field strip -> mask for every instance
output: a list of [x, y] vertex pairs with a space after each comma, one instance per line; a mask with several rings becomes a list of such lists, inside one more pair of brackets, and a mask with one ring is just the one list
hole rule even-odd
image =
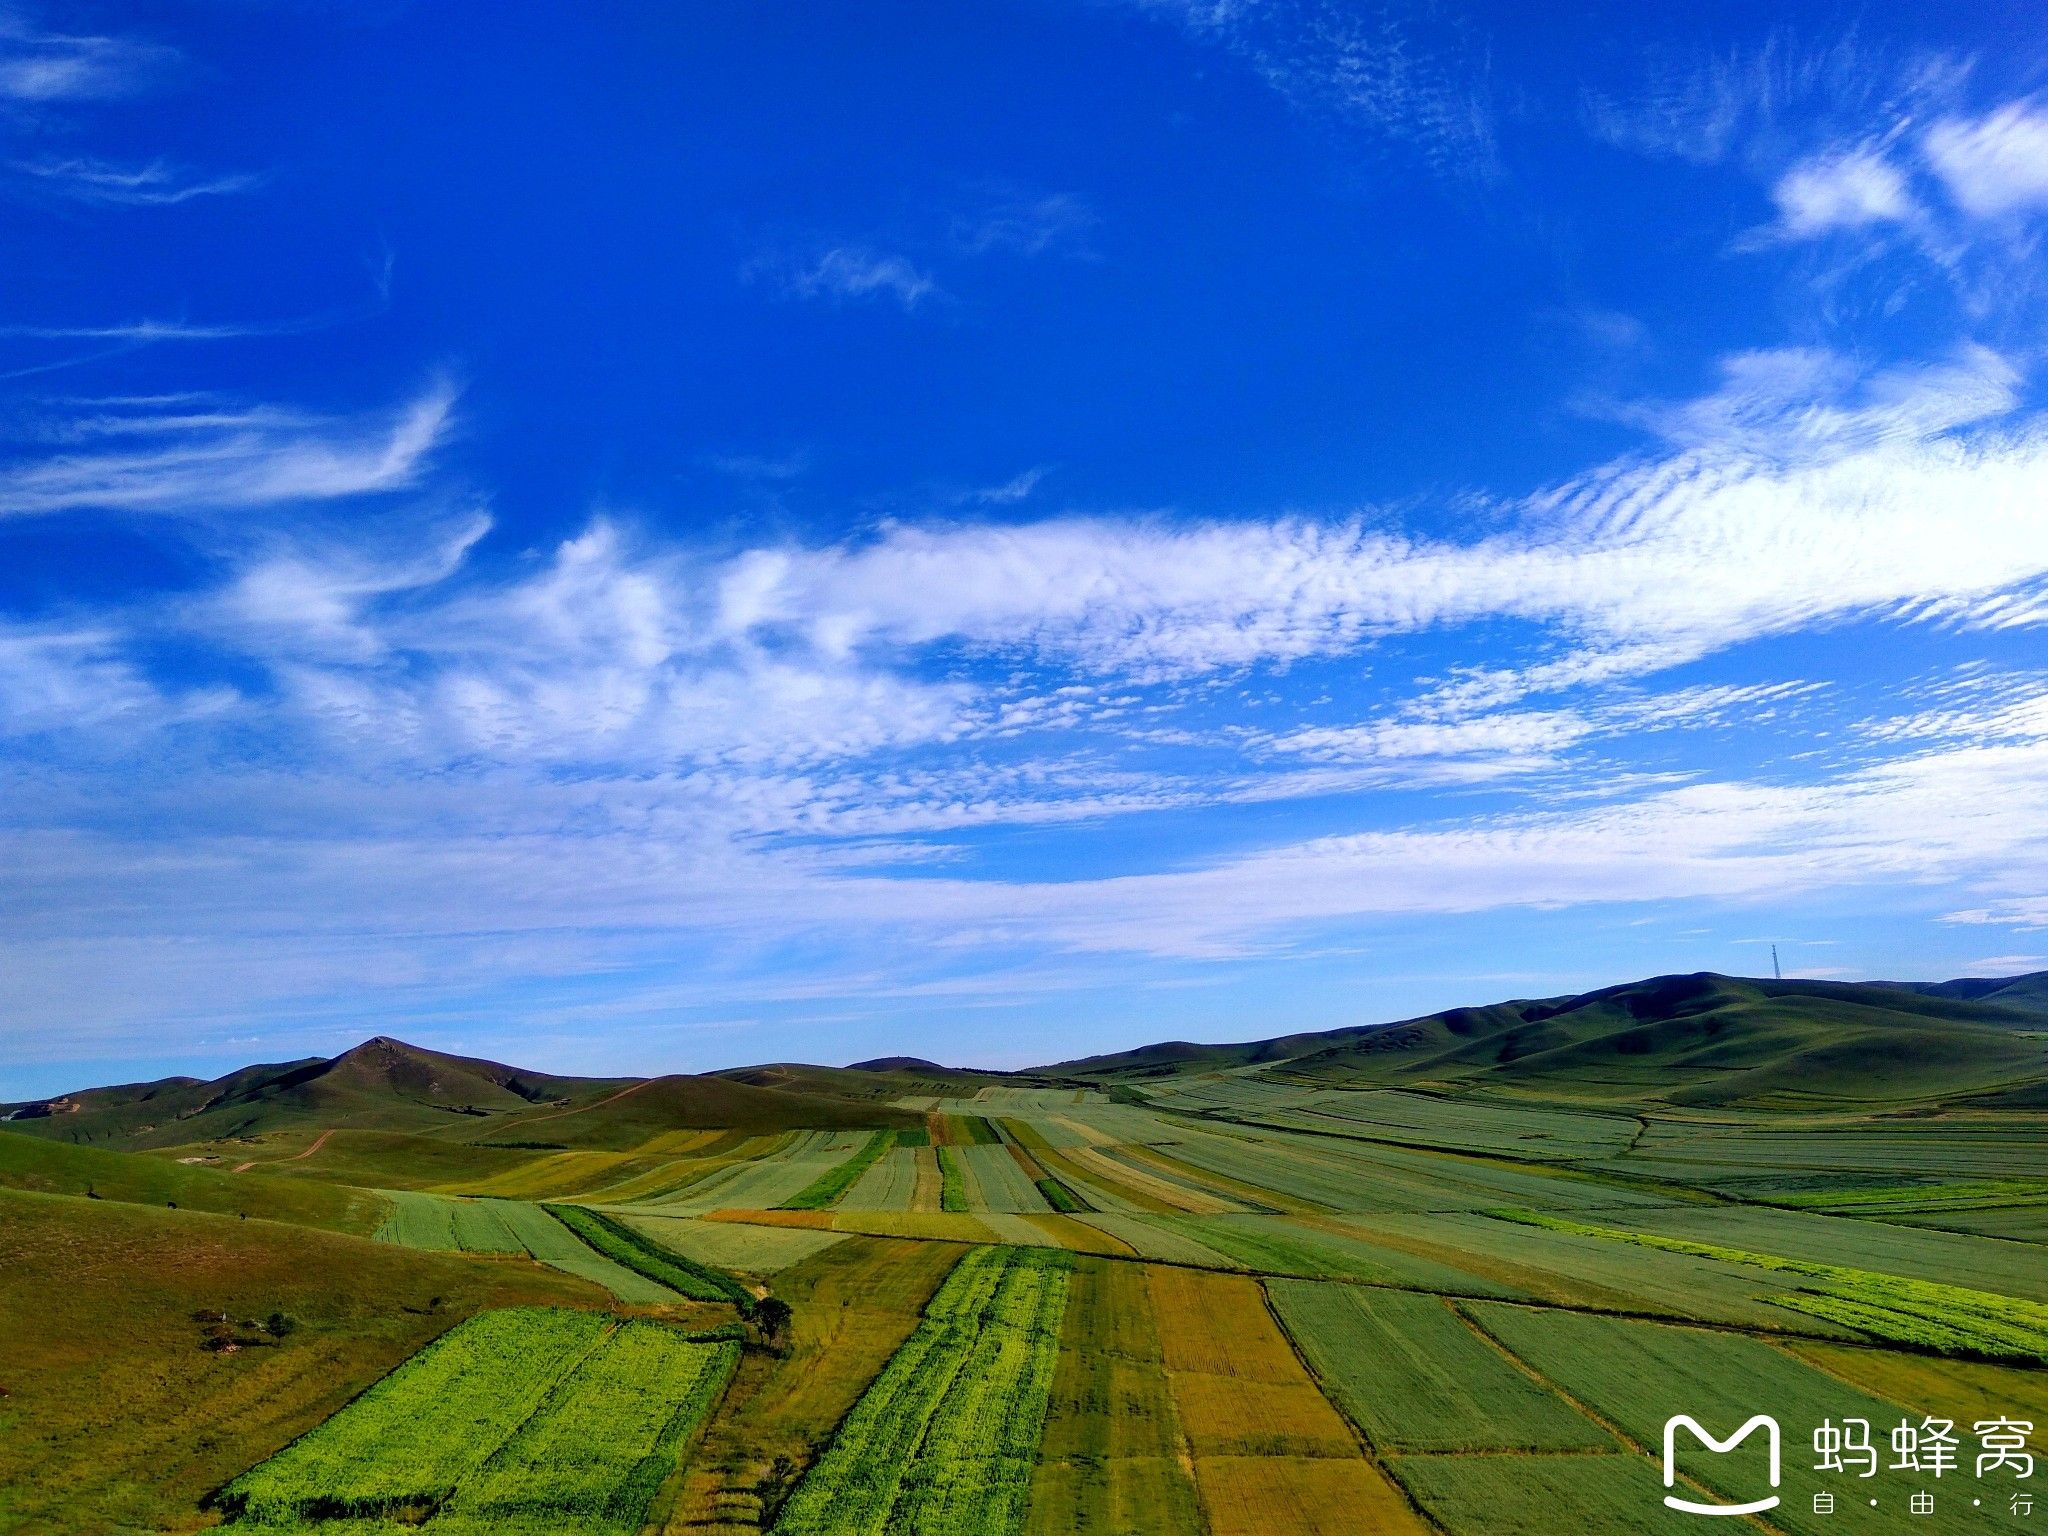
[[517, 1430], [562, 1380], [600, 1347], [614, 1325], [601, 1315], [540, 1308], [517, 1308], [479, 1314], [420, 1351], [328, 1420], [229, 1484], [220, 1501], [240, 1522], [268, 1524], [298, 1521], [312, 1508], [345, 1515], [377, 1515], [400, 1507], [438, 1504]]
[[1162, 1266], [1145, 1266], [1147, 1286], [1158, 1321], [1163, 1363], [1210, 1536], [1339, 1536], [1358, 1531], [1422, 1533], [1430, 1530], [1398, 1485], [1366, 1455], [1354, 1428], [1325, 1398], [1267, 1307], [1257, 1280]]
[[927, 1306], [923, 1319], [839, 1425], [826, 1449], [797, 1486], [772, 1528], [776, 1536], [878, 1536], [893, 1530], [970, 1530], [1000, 1536], [1018, 1530], [1047, 1410], [1073, 1261], [1058, 1251], [979, 1247], [960, 1261]]
[[1092, 1536], [1099, 1532], [1181, 1533], [1201, 1530], [1198, 1500], [1161, 1355], [1158, 1327], [1143, 1268], [1086, 1257], [1076, 1261], [1044, 1428], [1026, 1507], [1026, 1536]]
[[1131, 1145], [1119, 1150], [1124, 1158], [1133, 1159], [1238, 1203], [1252, 1211], [1276, 1214], [1305, 1215], [1326, 1213], [1327, 1207], [1268, 1187], [1199, 1167], [1166, 1151], [1165, 1147]]

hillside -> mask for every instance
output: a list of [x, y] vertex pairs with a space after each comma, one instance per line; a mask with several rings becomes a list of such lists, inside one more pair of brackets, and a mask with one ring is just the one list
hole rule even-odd
[[1656, 1101], [1689, 1106], [1791, 1104], [1822, 1097], [1866, 1104], [1999, 1095], [2002, 1102], [2028, 1102], [2034, 1085], [2048, 1078], [2048, 1050], [2035, 1032], [2048, 1025], [2048, 1002], [2040, 976], [1931, 986], [1744, 979], [1704, 973], [1634, 982], [1581, 995], [1457, 1009], [1387, 1024], [1213, 1046], [1175, 1042], [1045, 1067], [1045, 1075], [1110, 1083], [1223, 1070], [1328, 1086], [1409, 1085], [1441, 1089], [1538, 1091], [1564, 1097]]
[[335, 1057], [247, 1067], [208, 1082], [186, 1077], [69, 1093], [50, 1100], [0, 1105], [9, 1130], [62, 1141], [139, 1151], [315, 1127], [402, 1131], [475, 1141], [542, 1140], [565, 1146], [624, 1148], [670, 1128], [774, 1129], [909, 1124], [912, 1118], [877, 1106], [738, 1083], [716, 1076], [645, 1079], [587, 1079], [537, 1073], [490, 1061], [440, 1053], [379, 1036]]

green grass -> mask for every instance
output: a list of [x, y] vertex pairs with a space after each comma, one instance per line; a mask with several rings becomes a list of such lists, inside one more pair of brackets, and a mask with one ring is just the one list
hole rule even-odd
[[1050, 1392], [1072, 1259], [1057, 1250], [978, 1248], [961, 1261], [926, 1308], [923, 1320], [848, 1414], [824, 1454], [800, 1483], [773, 1527], [776, 1536], [877, 1536], [900, 1529], [940, 1536], [1005, 1536], [1019, 1530]]
[[1788, 1258], [1642, 1232], [1625, 1232], [1526, 1212], [1502, 1213], [1504, 1217], [1527, 1224], [1808, 1278], [1819, 1282], [1818, 1287], [1775, 1295], [1775, 1304], [1861, 1330], [1885, 1341], [1931, 1352], [2048, 1365], [2048, 1305], [1994, 1293], [1834, 1264]]
[[871, 1166], [896, 1143], [898, 1133], [878, 1130], [858, 1152], [820, 1176], [802, 1190], [782, 1203], [782, 1208], [803, 1210], [824, 1209], [835, 1205]]
[[942, 1146], [936, 1149], [941, 1176], [941, 1208], [942, 1212], [967, 1213], [970, 1207], [964, 1170], [956, 1158], [955, 1148]]
[[225, 1509], [258, 1524], [297, 1520], [314, 1514], [370, 1518], [439, 1505], [489, 1458], [603, 1339], [611, 1325], [602, 1315], [561, 1309], [515, 1308], [483, 1313], [438, 1340], [370, 1389], [350, 1407], [228, 1485], [220, 1499]]
[[744, 1313], [751, 1313], [755, 1299], [743, 1284], [729, 1274], [663, 1247], [638, 1230], [609, 1215], [582, 1207], [563, 1205], [544, 1208], [596, 1252], [678, 1294], [698, 1300], [731, 1302]]
[[110, 1150], [24, 1135], [0, 1125], [0, 1186], [48, 1194], [88, 1196], [96, 1199], [267, 1219], [361, 1234], [372, 1232], [384, 1215], [384, 1203], [374, 1194], [305, 1180], [274, 1177], [257, 1170], [237, 1175], [225, 1158], [214, 1164], [185, 1164], [168, 1157]]
[[1532, 1381], [1435, 1297], [1298, 1281], [1272, 1281], [1267, 1288], [1276, 1312], [1336, 1403], [1382, 1451], [1618, 1450], [1613, 1437]]

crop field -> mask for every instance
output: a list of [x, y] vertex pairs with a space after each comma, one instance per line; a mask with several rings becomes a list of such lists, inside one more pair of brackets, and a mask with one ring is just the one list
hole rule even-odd
[[970, 1145], [949, 1150], [949, 1155], [958, 1161], [966, 1187], [968, 1206], [970, 1210], [1001, 1213], [1045, 1212], [1052, 1207], [1007, 1145]]
[[1702, 1518], [1664, 1508], [1658, 1469], [1646, 1458], [1624, 1454], [1518, 1455], [1403, 1455], [1389, 1460], [1392, 1471], [1425, 1511], [1455, 1536], [1555, 1536], [1559, 1511], [1570, 1511], [1570, 1529], [1578, 1536], [1632, 1536], [1640, 1531], [1672, 1536], [1698, 1532]]
[[1367, 1457], [1349, 1426], [1321, 1393], [1265, 1307], [1257, 1281], [1253, 1279], [1152, 1266], [1147, 1277], [1162, 1346], [1162, 1361], [1208, 1529], [1220, 1536], [1236, 1533], [1334, 1533], [1365, 1529], [1394, 1532], [1426, 1530], [1384, 1471]]
[[748, 1225], [691, 1218], [619, 1213], [616, 1218], [661, 1248], [713, 1268], [766, 1278], [804, 1261], [846, 1239], [838, 1232]]
[[[1683, 1383], [1685, 1411], [1707, 1424], [1738, 1425], [1764, 1404], [1785, 1423], [1809, 1426], [1856, 1415], [1877, 1425], [1898, 1423], [1912, 1405], [1893, 1403], [1860, 1391], [1764, 1341], [1715, 1331], [1475, 1302], [1463, 1308], [1481, 1328], [1544, 1379], [1613, 1424], [1636, 1445], [1658, 1451], [1665, 1419], [1673, 1412], [1673, 1383]], [[1789, 1530], [1825, 1534], [1830, 1526], [1812, 1512], [1812, 1495], [1824, 1486], [1806, 1455], [1786, 1458], [1783, 1507], [1772, 1519]], [[1703, 1459], [1699, 1476], [1725, 1499], [1754, 1477], [1756, 1467], [1736, 1452], [1728, 1458]], [[1869, 1491], [1902, 1507], [1911, 1476], [1881, 1468]]]
[[874, 1132], [863, 1147], [821, 1175], [810, 1184], [782, 1203], [789, 1209], [823, 1209], [838, 1203], [871, 1166], [896, 1144], [897, 1132], [885, 1131]]
[[885, 1152], [865, 1170], [840, 1202], [846, 1208], [885, 1211], [907, 1211], [913, 1209], [919, 1186], [920, 1158], [929, 1158], [930, 1150], [898, 1145]]
[[221, 1496], [237, 1527], [349, 1532], [399, 1517], [449, 1536], [495, 1531], [536, 1536], [629, 1536], [640, 1529], [652, 1498], [675, 1469], [677, 1444], [705, 1415], [737, 1360], [737, 1345], [693, 1343], [682, 1331], [654, 1322], [611, 1323], [594, 1313], [511, 1310], [486, 1313], [437, 1342], [312, 1433], [231, 1483]]
[[367, 1517], [438, 1505], [483, 1464], [606, 1337], [610, 1328], [602, 1314], [555, 1309], [509, 1309], [487, 1313], [452, 1331], [371, 1388], [345, 1411], [228, 1485], [221, 1502], [237, 1517], [259, 1525], [300, 1519], [313, 1511]]
[[[732, 1275], [662, 1247], [637, 1229], [606, 1213], [573, 1206], [554, 1206], [547, 1209], [561, 1224], [608, 1262], [632, 1271], [664, 1292], [696, 1300], [736, 1303], [744, 1310], [751, 1306], [752, 1294]], [[668, 1300], [667, 1294], [650, 1299]]]
[[[1733, 1104], [1655, 1100], [1656, 1063], [1607, 1061], [1570, 1092], [1409, 1065], [1402, 1050], [1328, 1050], [1300, 1068], [1245, 1046], [1206, 1063], [1179, 1047], [1154, 1060], [997, 1080], [928, 1066], [743, 1068], [725, 1076], [542, 1086], [532, 1101], [437, 1058], [406, 1083], [458, 1081], [487, 1113], [395, 1100], [369, 1124], [328, 1124], [323, 1110], [179, 1145], [143, 1106], [141, 1151], [0, 1131], [0, 1299], [29, 1324], [0, 1332], [0, 1531], [177, 1533], [213, 1526], [273, 1536], [798, 1536], [906, 1531], [1004, 1536], [1282, 1536], [1326, 1532], [1624, 1536], [1698, 1524], [1661, 1507], [1660, 1433], [1675, 1412], [1724, 1431], [1765, 1410], [1785, 1425], [1784, 1504], [1766, 1523], [1786, 1536], [1850, 1529], [1813, 1511], [1807, 1437], [1823, 1419], [1915, 1420], [1996, 1418], [2048, 1422], [2048, 1112], [1909, 1101], [1903, 1114], [1781, 1089]], [[1904, 1515], [1911, 1474], [1891, 1468], [1832, 1487], [1882, 1501], [1856, 1529], [1941, 1531]], [[1751, 1493], [1761, 1444], [1687, 1463], [1686, 1482], [1705, 1498]]]
[[[1562, 1223], [1565, 1228], [1584, 1235], [1810, 1279], [1819, 1284], [1779, 1294], [1775, 1303], [1855, 1328], [1877, 1338], [1912, 1346], [1993, 1359], [2048, 1364], [2048, 1305], [2003, 1295], [1870, 1270], [1695, 1243], [1682, 1239]], [[1560, 1225], [1557, 1218], [1526, 1216], [1534, 1224]]]
[[716, 1209], [764, 1209], [779, 1206], [810, 1189], [871, 1143], [871, 1136], [856, 1132], [800, 1131], [790, 1143], [775, 1148], [771, 1153], [729, 1163], [672, 1194], [642, 1198], [634, 1202], [649, 1209], [695, 1213]]
[[1056, 1364], [1071, 1261], [1056, 1252], [983, 1247], [962, 1260], [927, 1306], [923, 1322], [889, 1361], [789, 1499], [772, 1528], [780, 1536], [833, 1536], [906, 1530], [1004, 1533], [1019, 1530]]
[[1138, 1265], [1084, 1257], [1076, 1261], [1024, 1528], [1032, 1536], [1087, 1536], [1100, 1531], [1199, 1531], [1199, 1506], [1191, 1471], [1182, 1462], [1183, 1445], [1145, 1270]]
[[1615, 1450], [1614, 1438], [1514, 1367], [1443, 1301], [1433, 1296], [1294, 1281], [1272, 1281], [1267, 1288], [1280, 1319], [1331, 1394], [1377, 1449], [1390, 1452]]
[[477, 1200], [408, 1191], [385, 1191], [392, 1210], [375, 1234], [378, 1240], [412, 1248], [503, 1255], [524, 1255], [607, 1288], [620, 1300], [632, 1304], [657, 1304], [675, 1299], [676, 1290], [586, 1241], [545, 1209], [527, 1202], [499, 1199]]

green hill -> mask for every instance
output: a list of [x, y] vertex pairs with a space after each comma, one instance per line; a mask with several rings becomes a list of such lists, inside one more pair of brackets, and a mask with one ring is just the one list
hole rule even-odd
[[1214, 1046], [1176, 1042], [1046, 1067], [1047, 1076], [1127, 1082], [1191, 1072], [1237, 1071], [1329, 1086], [1403, 1085], [1438, 1089], [1527, 1091], [1558, 1097], [1659, 1102], [1688, 1106], [1922, 1103], [1945, 1098], [2026, 1105], [2048, 1078], [2048, 999], [2040, 977], [1936, 986], [1743, 979], [1705, 973], [1655, 978], [1574, 996], [1464, 1008], [1383, 1025]]
[[484, 1144], [520, 1142], [607, 1149], [628, 1149], [665, 1130], [683, 1128], [767, 1130], [909, 1125], [915, 1117], [872, 1103], [704, 1076], [598, 1079], [555, 1076], [432, 1051], [378, 1036], [338, 1056], [247, 1067], [208, 1082], [186, 1077], [70, 1093], [48, 1100], [0, 1106], [9, 1130], [53, 1140], [130, 1150], [159, 1149], [312, 1128], [399, 1131]]

